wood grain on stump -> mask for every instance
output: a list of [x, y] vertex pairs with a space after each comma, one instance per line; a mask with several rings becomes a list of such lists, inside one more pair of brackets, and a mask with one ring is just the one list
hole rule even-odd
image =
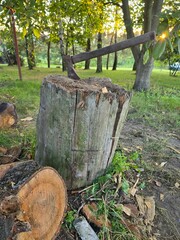
[[129, 93], [117, 85], [112, 84], [110, 79], [106, 78], [91, 78], [84, 80], [73, 80], [63, 76], [49, 76], [44, 79], [41, 89], [41, 94], [40, 107], [37, 124], [37, 141], [36, 160], [42, 165], [46, 165], [54, 167], [60, 173], [64, 180], [68, 189], [75, 189], [90, 184], [97, 176], [101, 175], [110, 163], [114, 154], [117, 145], [121, 130], [127, 114], [130, 97]]
[[50, 167], [40, 168], [34, 161], [20, 162], [14, 167], [10, 166], [9, 170], [2, 176], [0, 184], [0, 239], [3, 240], [11, 239], [24, 240], [46, 240], [55, 239], [60, 229], [67, 203], [66, 189], [62, 179], [56, 171]]

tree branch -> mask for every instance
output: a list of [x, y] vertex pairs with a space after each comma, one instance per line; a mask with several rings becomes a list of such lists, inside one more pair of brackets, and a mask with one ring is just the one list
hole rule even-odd
[[144, 33], [145, 33], [149, 31], [151, 31], [151, 27], [152, 13], [153, 0], [145, 0], [147, 1], [143, 1], [145, 2], [144, 11], [144, 25], [143, 23]]
[[[151, 31], [157, 31], [157, 29], [159, 22], [159, 15], [160, 15], [163, 3], [163, 0], [154, 0], [153, 6], [152, 9], [152, 16], [151, 27]], [[149, 0], [145, 0], [147, 1]]]

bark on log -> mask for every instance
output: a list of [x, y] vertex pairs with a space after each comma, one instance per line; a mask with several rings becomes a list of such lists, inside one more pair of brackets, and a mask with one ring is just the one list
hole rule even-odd
[[103, 173], [111, 161], [115, 151], [123, 124], [125, 120], [128, 109], [130, 94], [119, 86], [112, 84], [110, 79], [104, 78], [91, 78], [81, 81], [73, 80], [63, 76], [50, 76], [44, 79], [41, 89], [41, 94], [40, 107], [37, 124], [37, 141], [36, 160], [42, 165], [46, 165], [54, 167], [60, 173], [64, 180], [68, 189], [76, 189], [92, 183], [95, 178]]
[[35, 161], [24, 161], [24, 162], [9, 164], [9, 167], [1, 166], [3, 170], [2, 172], [0, 184], [0, 240], [10, 240], [14, 239], [19, 240], [46, 240], [55, 239], [55, 238], [59, 231], [66, 207], [67, 202], [66, 189], [63, 181], [57, 172], [53, 169], [49, 167], [44, 168], [40, 168]]

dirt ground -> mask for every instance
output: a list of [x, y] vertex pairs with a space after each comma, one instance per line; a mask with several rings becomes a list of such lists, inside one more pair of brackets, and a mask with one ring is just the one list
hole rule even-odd
[[[145, 183], [145, 187], [140, 194], [146, 197], [154, 197], [155, 203], [155, 216], [152, 227], [151, 240], [180, 240], [180, 185], [180, 160], [180, 136], [178, 132], [157, 130], [142, 123], [142, 121], [134, 120], [127, 120], [122, 131], [118, 148], [119, 148], [125, 152], [131, 152], [138, 151], [141, 156], [144, 171], [140, 175], [140, 181]], [[79, 239], [76, 233], [73, 237], [67, 234], [62, 227], [59, 237], [56, 240], [65, 240]], [[148, 238], [144, 237], [143, 240]]]
[[144, 181], [146, 186], [142, 192], [143, 195], [148, 196], [154, 196], [156, 208], [156, 212], [153, 229], [154, 236], [159, 240], [180, 240], [180, 168], [180, 134], [177, 132], [161, 131], [141, 124], [137, 121], [129, 120], [125, 123], [121, 136], [120, 147], [124, 148], [127, 151], [131, 151], [142, 150], [142, 158], [144, 161], [145, 167], [141, 177]]

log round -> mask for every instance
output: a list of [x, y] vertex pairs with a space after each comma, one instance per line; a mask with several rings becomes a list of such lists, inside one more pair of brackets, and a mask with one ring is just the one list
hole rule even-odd
[[118, 85], [112, 84], [110, 79], [106, 78], [90, 78], [83, 80], [73, 80], [63, 76], [56, 75], [46, 77], [43, 82], [41, 90], [40, 108], [37, 123], [37, 146], [35, 160], [43, 166], [52, 166], [60, 173], [64, 180], [68, 189], [76, 189], [91, 184], [94, 179], [105, 172], [104, 171], [111, 162], [113, 157], [128, 110], [130, 98], [130, 94]]
[[[57, 171], [50, 167], [40, 168], [35, 161], [20, 162], [15, 166], [10, 168], [1, 179], [0, 186], [0, 198], [1, 202], [0, 207], [0, 239], [3, 240], [11, 239], [24, 240], [49, 240], [55, 239], [59, 232], [66, 208], [67, 202], [66, 188], [64, 182], [57, 172]], [[5, 172], [5, 168], [3, 168], [3, 172]]]

